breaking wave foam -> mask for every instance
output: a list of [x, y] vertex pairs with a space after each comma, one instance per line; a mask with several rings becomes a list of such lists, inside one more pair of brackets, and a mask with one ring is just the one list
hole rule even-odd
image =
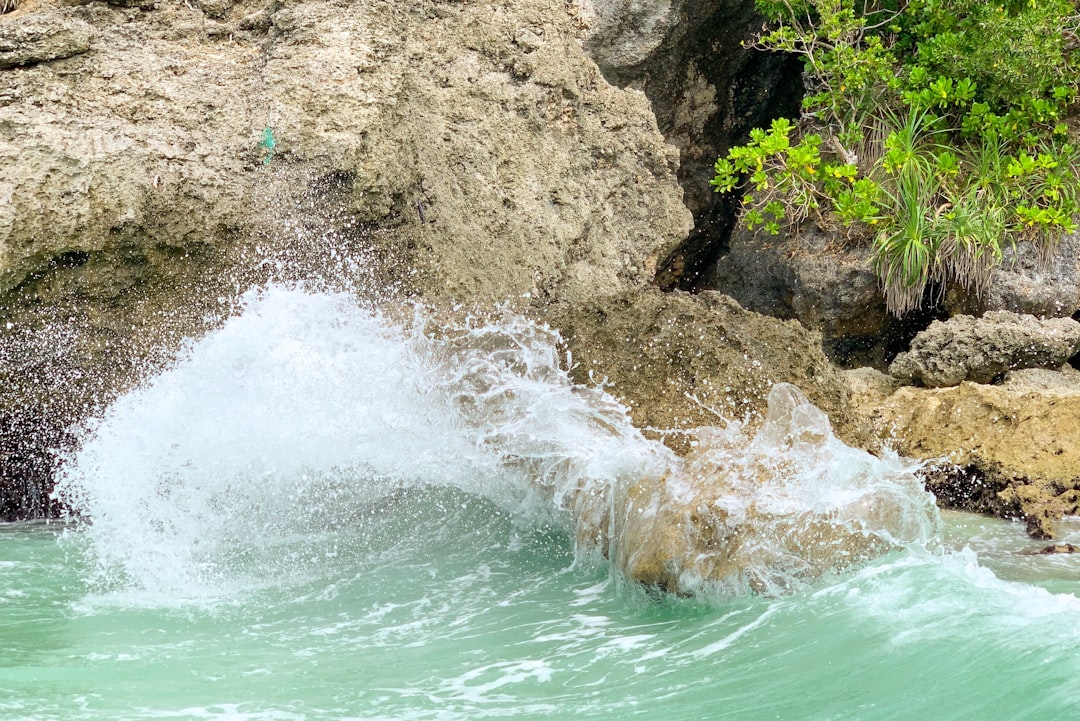
[[[880, 549], [927, 541], [937, 519], [931, 503], [904, 465], [848, 448], [833, 437], [826, 418], [791, 386], [777, 386], [768, 423], [754, 436], [733, 423], [726, 430], [701, 429], [698, 452], [686, 461], [633, 427], [626, 409], [601, 389], [573, 385], [565, 371], [557, 332], [517, 316], [439, 322], [419, 311], [406, 322], [395, 321], [349, 296], [278, 285], [246, 293], [236, 316], [186, 348], [171, 368], [121, 398], [85, 430], [81, 447], [69, 460], [56, 492], [81, 520], [78, 536], [89, 543], [103, 579], [174, 595], [227, 592], [240, 574], [262, 574], [271, 582], [285, 570], [318, 562], [318, 552], [297, 555], [296, 539], [306, 539], [310, 549], [399, 494], [429, 486], [450, 486], [488, 499], [524, 520], [559, 523], [585, 546], [592, 545], [628, 571], [630, 516], [642, 482], [664, 490], [653, 501], [685, 506], [688, 498], [721, 510], [729, 537], [742, 539], [735, 575], [757, 590], [776, 592], [839, 563], [836, 554], [818, 552], [822, 527], [841, 528]], [[689, 537], [685, 549], [662, 546], [671, 555], [699, 553]]]

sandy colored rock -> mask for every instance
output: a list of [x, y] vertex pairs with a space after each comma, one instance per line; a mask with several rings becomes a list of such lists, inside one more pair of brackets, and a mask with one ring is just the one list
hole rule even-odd
[[991, 311], [980, 317], [956, 316], [946, 321], [936, 321], [914, 338], [909, 351], [898, 354], [888, 370], [892, 376], [905, 380], [913, 380], [930, 387], [954, 386], [965, 380], [988, 384], [1008, 371], [1029, 368], [1059, 368], [1080, 350], [1080, 323], [1070, 318], [1052, 318], [1041, 320], [1035, 316], [1018, 314], [1007, 311]]
[[930, 540], [937, 527], [932, 497], [923, 491], [910, 466], [896, 458], [878, 459], [865, 452], [844, 446], [833, 434], [827, 418], [791, 385], [779, 384], [770, 392], [764, 420], [754, 432], [739, 426], [698, 430], [684, 463], [662, 477], [643, 480], [613, 499], [607, 536], [611, 537], [609, 555], [630, 579], [675, 593], [714, 592], [729, 595], [753, 592], [774, 595], [788, 592], [827, 573], [859, 564], [897, 547]]
[[662, 293], [654, 289], [579, 302], [556, 313], [551, 321], [562, 331], [573, 357], [573, 379], [583, 383], [609, 382], [609, 391], [629, 405], [635, 424], [642, 428], [676, 432], [667, 439], [678, 447], [679, 430], [749, 418], [752, 425], [762, 419], [767, 397], [774, 384], [788, 381], [803, 390], [812, 402], [828, 414], [843, 441], [862, 447], [872, 442], [872, 434], [853, 410], [843, 380], [821, 351], [820, 337], [794, 322], [777, 320], [745, 310], [727, 296], [710, 292], [698, 294]]
[[420, 295], [433, 302], [486, 304], [509, 301], [519, 310], [647, 285], [659, 260], [684, 236], [692, 223], [674, 174], [679, 152], [664, 142], [644, 94], [610, 86], [581, 46], [587, 31], [574, 9], [552, 0], [476, 3], [369, 0], [347, 4], [309, 0], [292, 3], [159, 3], [150, 9], [95, 3], [66, 8], [32, 2], [0, 18], [0, 31], [24, 26], [92, 30], [92, 52], [0, 72], [0, 361], [0, 413], [26, 418], [10, 427], [63, 426], [88, 412], [228, 311], [239, 290], [271, 278], [314, 278], [349, 286]]
[[928, 486], [943, 505], [1008, 517], [1026, 518], [1030, 534], [1044, 539], [1053, 536], [1055, 519], [1080, 511], [1080, 374], [1073, 370], [1057, 372], [1033, 369], [1010, 374], [1003, 385], [987, 385], [965, 382], [956, 387], [931, 389], [903, 387], [884, 397], [854, 394], [872, 419], [880, 435], [904, 455], [933, 462], [925, 470]]
[[29, 14], [0, 20], [0, 70], [71, 57], [88, 51], [95, 33], [89, 24], [67, 13], [57, 11], [47, 14]]

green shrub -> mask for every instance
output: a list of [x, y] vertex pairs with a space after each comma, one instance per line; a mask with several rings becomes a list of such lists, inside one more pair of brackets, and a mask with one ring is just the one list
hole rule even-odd
[[825, 227], [844, 225], [852, 239], [870, 243], [889, 309], [899, 316], [920, 306], [927, 284], [954, 281], [981, 293], [1007, 244], [1025, 237], [1045, 245], [1076, 228], [1073, 218], [1080, 207], [1080, 157], [1063, 120], [1076, 98], [1080, 78], [1070, 46], [1076, 38], [1076, 8], [1071, 0], [988, 2], [981, 0], [913, 0], [907, 3], [836, 0], [758, 0], [758, 7], [772, 23], [757, 41], [762, 49], [798, 53], [805, 59], [807, 88], [800, 120], [775, 120], [769, 129], [752, 130], [749, 142], [717, 160], [713, 185], [719, 193], [743, 189], [746, 225], [773, 233], [812, 220]]

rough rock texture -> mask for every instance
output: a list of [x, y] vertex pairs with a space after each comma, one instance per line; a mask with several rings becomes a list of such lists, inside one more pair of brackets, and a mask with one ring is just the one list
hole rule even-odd
[[90, 25], [74, 16], [69, 12], [58, 11], [47, 15], [32, 15], [12, 16], [0, 24], [0, 70], [70, 57], [86, 52], [90, 48], [94, 33]]
[[901, 544], [928, 540], [934, 529], [933, 502], [907, 466], [895, 459], [884, 461], [842, 445], [831, 432], [828, 419], [792, 386], [779, 384], [770, 392], [765, 420], [752, 437], [740, 428], [700, 429], [683, 466], [664, 476], [643, 480], [612, 500], [611, 555], [632, 579], [679, 593], [710, 585], [727, 594], [746, 592], [780, 593], [834, 571], [874, 558]]
[[909, 351], [899, 354], [888, 371], [897, 378], [916, 381], [930, 387], [954, 386], [965, 380], [988, 384], [1008, 371], [1029, 368], [1059, 368], [1080, 350], [1080, 323], [1070, 318], [1054, 318], [1042, 320], [1030, 315], [1022, 315], [1006, 311], [992, 311], [979, 318], [968, 316], [956, 316], [944, 322], [936, 321], [916, 336]]
[[1071, 316], [1080, 306], [1080, 235], [1064, 236], [1047, 258], [1042, 258], [1032, 244], [1024, 242], [1005, 250], [1005, 257], [981, 296], [952, 285], [941, 294], [938, 289], [929, 289], [922, 310], [910, 313], [900, 320], [888, 313], [867, 248], [845, 243], [839, 233], [824, 233], [810, 225], [794, 236], [771, 236], [761, 231], [751, 233], [740, 223], [732, 235], [728, 249], [705, 273], [699, 286], [727, 293], [755, 311], [783, 318], [793, 318], [822, 333], [827, 353], [833, 361], [849, 368], [865, 365], [885, 369], [898, 352], [905, 350], [916, 334], [932, 322], [960, 314], [981, 315], [989, 311], [1003, 310], [1045, 317]]
[[945, 302], [951, 314], [980, 315], [988, 311], [1003, 310], [1045, 317], [1071, 316], [1080, 309], [1080, 233], [1063, 236], [1048, 254], [1041, 253], [1028, 241], [1004, 248], [1002, 265], [996, 270], [982, 297], [954, 288], [946, 295]]
[[750, 232], [741, 223], [731, 239], [729, 251], [712, 265], [702, 283], [702, 287], [714, 289], [732, 296], [747, 308], [774, 317], [797, 320], [807, 327], [821, 332], [826, 353], [835, 362], [848, 368], [867, 365], [884, 369], [893, 358], [929, 320], [933, 309], [898, 320], [887, 310], [878, 280], [866, 248], [844, 246], [842, 238], [808, 227], [800, 234], [773, 236], [762, 231]]
[[[0, 292], [8, 291], [57, 258], [105, 252], [125, 242], [180, 249], [199, 244], [228, 245], [272, 218], [275, 195], [295, 196], [318, 180], [334, 189], [342, 224], [381, 221], [395, 230], [383, 241], [406, 255], [400, 261], [427, 277], [420, 285], [429, 293], [496, 301], [530, 292], [548, 296], [644, 283], [657, 258], [688, 229], [689, 218], [671, 181], [678, 154], [660, 139], [645, 97], [610, 87], [579, 47], [584, 30], [561, 4], [539, 1], [480, 8], [464, 4], [373, 2], [340, 7], [327, 1], [268, 6], [256, 20], [242, 17], [255, 6], [235, 5], [224, 24], [181, 6], [146, 12], [93, 5], [64, 11], [93, 25], [101, 37], [99, 49], [86, 57], [0, 76], [0, 188], [9, 199], [0, 212], [4, 237]], [[268, 127], [275, 137], [274, 155], [259, 146]], [[35, 16], [11, 17], [0, 28]]]
[[[829, 415], [840, 439], [862, 448], [872, 443], [869, 430], [851, 407], [842, 377], [820, 351], [820, 338], [793, 322], [784, 322], [745, 310], [727, 296], [708, 292], [697, 295], [638, 291], [594, 300], [582, 300], [556, 314], [552, 320], [562, 331], [573, 357], [572, 376], [579, 382], [609, 382], [609, 392], [628, 404], [636, 426], [670, 432], [748, 418], [752, 427], [763, 418], [767, 396], [775, 383], [788, 381], [803, 390], [811, 401]], [[682, 449], [680, 433], [665, 436], [671, 445]]]
[[933, 462], [925, 471], [928, 488], [936, 494], [941, 504], [1000, 516], [1026, 518], [1030, 534], [1044, 539], [1053, 536], [1055, 518], [1080, 512], [1080, 373], [1066, 366], [1061, 372], [1034, 368], [1008, 374], [1003, 385], [987, 385], [965, 382], [956, 387], [927, 389], [904, 386], [892, 392], [887, 384], [880, 384], [876, 393], [871, 384], [856, 379], [852, 397], [870, 417], [880, 435], [904, 455]]
[[745, 140], [751, 128], [766, 125], [773, 117], [798, 115], [802, 89], [802, 63], [794, 56], [763, 52], [746, 47], [762, 29], [763, 19], [756, 11], [754, 0], [587, 0], [581, 3], [589, 24], [588, 49], [608, 79], [620, 85], [641, 88], [650, 98], [661, 132], [681, 150], [679, 177], [685, 192], [686, 204], [695, 214], [696, 229], [664, 262], [656, 282], [662, 287], [694, 288], [700, 272], [724, 250], [738, 203], [714, 193], [709, 183], [716, 158]]
[[[674, 173], [679, 153], [663, 140], [644, 94], [610, 86], [581, 47], [588, 30], [573, 7], [553, 0], [474, 3], [376, 0], [342, 4], [311, 0], [301, 2], [165, 3], [146, 9], [92, 3], [68, 8], [31, 3], [0, 17], [0, 35], [26, 23], [91, 29], [95, 38], [86, 54], [0, 71], [0, 360], [0, 414], [19, 417], [6, 427], [62, 428], [135, 376], [148, 358], [212, 321], [245, 285], [269, 277], [351, 273], [353, 281], [370, 276], [430, 299], [541, 305], [644, 285], [691, 224]], [[20, 433], [3, 441], [5, 470], [15, 456], [38, 457], [41, 441]]]

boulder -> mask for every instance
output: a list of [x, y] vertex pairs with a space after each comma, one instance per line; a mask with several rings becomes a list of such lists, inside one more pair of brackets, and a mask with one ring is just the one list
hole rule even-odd
[[1004, 310], [1043, 317], [1057, 317], [1070, 316], [1080, 310], [1080, 233], [1063, 235], [1050, 249], [1041, 250], [1028, 240], [1004, 247], [1002, 263], [995, 271], [983, 294], [979, 295], [954, 287], [946, 294], [945, 303], [951, 314], [980, 315], [989, 311]]
[[644, 584], [678, 593], [785, 593], [832, 572], [863, 563], [890, 550], [931, 540], [938, 527], [932, 499], [921, 487], [910, 465], [893, 456], [880, 458], [844, 445], [833, 435], [827, 417], [793, 386], [779, 383], [769, 392], [766, 413], [754, 433], [736, 423], [724, 428], [699, 428], [685, 462], [662, 477], [640, 481], [612, 499], [608, 554], [627, 576]]
[[810, 225], [799, 232], [774, 236], [761, 231], [749, 231], [740, 223], [730, 240], [729, 249], [709, 269], [701, 285], [730, 295], [750, 310], [780, 318], [796, 319], [805, 326], [821, 333], [825, 351], [833, 361], [845, 367], [871, 366], [884, 369], [892, 358], [912, 337], [924, 313], [900, 320], [888, 312], [868, 249], [845, 245], [838, 235], [823, 232]]
[[1030, 369], [1008, 373], [1000, 386], [965, 382], [953, 387], [921, 388], [906, 386], [891, 390], [886, 383], [875, 386], [848, 372], [858, 390], [851, 395], [874, 425], [879, 435], [903, 455], [929, 462], [923, 472], [927, 485], [942, 505], [1026, 520], [1030, 534], [1040, 538], [1053, 537], [1055, 520], [1080, 510], [1080, 374], [1068, 366], [1061, 371]]
[[827, 413], [842, 440], [858, 447], [872, 446], [872, 434], [851, 405], [843, 379], [821, 350], [819, 336], [793, 321], [782, 321], [742, 309], [733, 299], [712, 291], [694, 295], [679, 292], [663, 293], [654, 289], [580, 301], [554, 312], [549, 320], [562, 331], [573, 360], [571, 375], [579, 383], [604, 383], [608, 391], [628, 405], [636, 426], [656, 432], [677, 448], [686, 449], [684, 430], [745, 420], [753, 428], [764, 419], [768, 395], [776, 383], [787, 382], [801, 388], [813, 404]]
[[956, 316], [944, 322], [936, 321], [916, 336], [909, 351], [898, 354], [888, 370], [894, 377], [917, 382], [930, 387], [954, 386], [965, 380], [981, 383], [990, 383], [1008, 371], [1029, 368], [1059, 368], [1080, 350], [1080, 323], [1070, 318], [1053, 318], [1042, 320], [1030, 315], [1022, 315], [1006, 311], [991, 311], [980, 317]]

